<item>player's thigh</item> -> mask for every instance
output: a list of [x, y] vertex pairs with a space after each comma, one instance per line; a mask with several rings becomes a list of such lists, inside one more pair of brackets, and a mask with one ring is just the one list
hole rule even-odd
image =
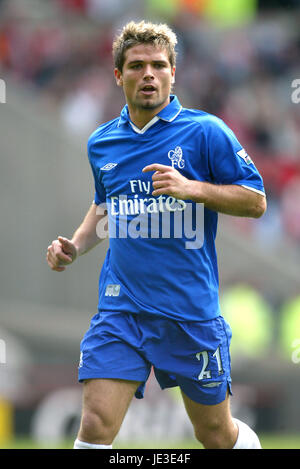
[[232, 420], [230, 406], [230, 397], [228, 392], [224, 401], [214, 405], [207, 405], [201, 404], [192, 400], [181, 390], [181, 392], [187, 413], [194, 427], [195, 431], [198, 435], [204, 434], [210, 431], [217, 431], [220, 427], [224, 430], [232, 428]]
[[112, 379], [96, 378], [84, 380], [83, 387], [82, 419], [89, 416], [95, 416], [99, 418], [99, 424], [109, 427], [113, 426], [119, 428], [125, 416], [131, 401], [138, 387], [141, 383], [137, 381], [133, 381], [118, 379]]

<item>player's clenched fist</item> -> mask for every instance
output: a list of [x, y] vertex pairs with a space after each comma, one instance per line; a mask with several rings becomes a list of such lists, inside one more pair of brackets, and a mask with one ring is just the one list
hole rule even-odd
[[71, 241], [66, 238], [59, 236], [56, 241], [55, 239], [49, 247], [48, 245], [47, 254], [47, 260], [48, 264], [52, 270], [60, 272], [65, 270], [66, 266], [72, 263], [76, 259], [77, 255], [77, 251], [75, 245]]

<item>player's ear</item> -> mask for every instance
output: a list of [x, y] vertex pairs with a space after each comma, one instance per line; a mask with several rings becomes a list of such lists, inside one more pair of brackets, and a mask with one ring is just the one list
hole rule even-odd
[[174, 66], [172, 70], [172, 74], [171, 83], [172, 85], [175, 84], [175, 72], [176, 68]]
[[175, 82], [175, 77], [176, 67], [173, 67], [172, 72], [172, 82], [171, 80], [172, 86]]
[[123, 86], [123, 82], [122, 73], [119, 69], [115, 68], [114, 71], [115, 78], [116, 80], [117, 86]]

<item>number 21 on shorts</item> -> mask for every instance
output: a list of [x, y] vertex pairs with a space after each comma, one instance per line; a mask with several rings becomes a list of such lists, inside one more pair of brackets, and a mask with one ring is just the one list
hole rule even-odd
[[[209, 356], [207, 351], [202, 351], [196, 354], [196, 357], [200, 362], [202, 358], [202, 368], [200, 373], [198, 377], [198, 380], [206, 379], [210, 379], [211, 377], [211, 371], [207, 368], [209, 365]], [[212, 358], [216, 360], [217, 361], [218, 373], [220, 375], [224, 373], [221, 357], [220, 348], [219, 346], [216, 351], [213, 353]]]

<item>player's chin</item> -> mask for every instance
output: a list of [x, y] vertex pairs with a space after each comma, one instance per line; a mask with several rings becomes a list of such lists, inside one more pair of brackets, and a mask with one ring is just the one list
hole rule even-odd
[[138, 100], [140, 104], [140, 105], [145, 106], [152, 106], [154, 102], [155, 104], [156, 98], [155, 100], [154, 96], [141, 96]]
[[147, 97], [147, 98], [142, 100], [141, 105], [142, 108], [147, 109], [155, 109], [161, 106], [162, 104], [162, 100], [160, 100], [154, 97]]

